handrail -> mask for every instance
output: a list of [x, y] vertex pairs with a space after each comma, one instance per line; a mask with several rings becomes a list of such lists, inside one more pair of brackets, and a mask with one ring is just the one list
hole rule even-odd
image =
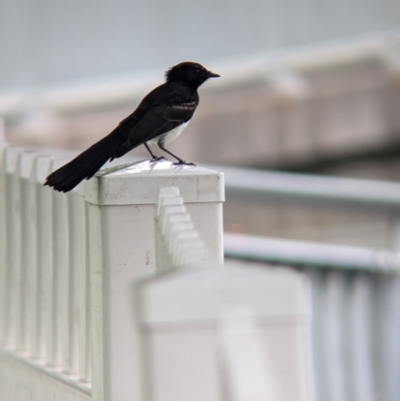
[[337, 269], [366, 271], [378, 273], [400, 273], [400, 254], [385, 250], [381, 250], [358, 247], [328, 244], [320, 244], [302, 241], [297, 241], [255, 236], [225, 233], [224, 238], [225, 257], [232, 258], [261, 261], [268, 263], [285, 264], [293, 266], [303, 267], [333, 268]]
[[[223, 172], [225, 176], [226, 195], [228, 199], [242, 197], [260, 200], [298, 201], [318, 203], [318, 205], [329, 205], [353, 207], [358, 206], [396, 211], [400, 210], [400, 184], [392, 182], [361, 179], [343, 178], [280, 172], [252, 169], [218, 166], [219, 171]], [[216, 166], [207, 166], [211, 168], [217, 168]]]

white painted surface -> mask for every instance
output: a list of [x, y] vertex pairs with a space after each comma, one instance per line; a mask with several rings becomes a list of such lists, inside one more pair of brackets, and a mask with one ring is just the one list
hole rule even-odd
[[[220, 320], [229, 310], [244, 307], [254, 310], [263, 347], [269, 351], [261, 356], [271, 364], [282, 393], [282, 401], [310, 400], [310, 379], [306, 355], [306, 331], [308, 307], [308, 286], [302, 275], [286, 269], [243, 268], [232, 265], [216, 268], [210, 264], [207, 268], [199, 264], [199, 268], [179, 270], [147, 280], [136, 287], [137, 293], [136, 298], [140, 299], [139, 319], [141, 338], [143, 345], [143, 367], [145, 374], [145, 399], [153, 401], [185, 400], [200, 401], [239, 400], [227, 390], [236, 387], [230, 380], [235, 380], [235, 373], [239, 367], [225, 365], [234, 361], [227, 361], [225, 351], [218, 349], [221, 343]], [[230, 347], [225, 341], [223, 347]]]
[[189, 267], [195, 263], [208, 260], [210, 259], [210, 255], [201, 236], [195, 227], [191, 217], [184, 204], [183, 200], [177, 187], [162, 187], [159, 191], [156, 208], [156, 215], [155, 219], [156, 225], [156, 256], [157, 272], [161, 272], [179, 268]]
[[88, 401], [92, 399], [90, 396], [90, 388], [76, 381], [76, 377], [68, 377], [59, 372], [50, 370], [46, 371], [46, 367], [40, 364], [23, 357], [0, 351], [0, 392], [2, 401]]
[[219, 347], [221, 363], [225, 381], [223, 388], [227, 393], [228, 398], [234, 401], [284, 401], [280, 387], [282, 383], [277, 376], [276, 368], [271, 356], [270, 345], [263, 342], [262, 333], [257, 321], [257, 317], [252, 309], [245, 307], [232, 307], [224, 312], [220, 319], [219, 326]]
[[85, 198], [88, 203], [89, 256], [91, 273], [92, 349], [93, 370], [92, 383], [93, 400], [122, 400], [129, 394], [132, 400], [142, 400], [141, 378], [142, 372], [138, 359], [140, 351], [139, 337], [134, 325], [132, 290], [132, 280], [154, 275], [156, 269], [155, 262], [155, 227], [156, 205], [159, 189], [165, 186], [176, 186], [187, 203], [187, 208], [191, 215], [195, 226], [203, 237], [213, 258], [222, 261], [222, 222], [223, 178], [219, 173], [204, 169], [188, 167], [176, 168], [169, 162], [154, 163], [144, 162], [127, 167], [109, 170], [96, 175], [94, 179], [85, 183]]
[[106, 171], [67, 194], [58, 193], [43, 185], [46, 176], [66, 162], [13, 147], [4, 147], [2, 142], [0, 166], [0, 213], [5, 222], [0, 231], [1, 268], [0, 305], [1, 328], [0, 369], [0, 394], [7, 394], [7, 401], [56, 400], [74, 400], [89, 399], [92, 390], [93, 401], [108, 401], [125, 399], [140, 400], [140, 387], [139, 346], [133, 324], [132, 309], [131, 279], [155, 274], [155, 213], [159, 189], [166, 185], [177, 185], [188, 202], [187, 209], [193, 214], [193, 225], [205, 238], [214, 259], [223, 260], [222, 227], [223, 175], [210, 170], [195, 168], [174, 168], [169, 162], [150, 167], [147, 162], [114, 172]]
[[[0, 208], [2, 220], [0, 240], [1, 260], [1, 282], [0, 291], [1, 303], [0, 394], [10, 401], [21, 400], [86, 400], [90, 398], [90, 382], [81, 382], [78, 372], [83, 360], [87, 364], [86, 347], [78, 350], [77, 332], [79, 311], [78, 297], [80, 284], [76, 277], [70, 274], [73, 270], [67, 256], [69, 242], [80, 239], [67, 237], [70, 226], [67, 219], [69, 212], [66, 195], [61, 195], [43, 186], [44, 178], [63, 162], [16, 147], [5, 147], [1, 153], [0, 174], [1, 187]], [[83, 201], [82, 193], [79, 198]]]
[[[112, 205], [149, 204], [154, 205], [157, 199], [160, 186], [175, 186], [179, 188], [185, 203], [208, 203], [212, 202], [219, 203], [224, 201], [223, 180], [222, 174], [205, 168], [185, 165], [174, 165], [169, 161], [152, 162], [148, 161], [143, 161], [132, 164], [119, 166], [102, 170], [95, 176], [102, 179], [94, 179], [85, 182], [85, 199], [90, 203], [101, 205]], [[127, 179], [133, 179], [131, 183], [127, 184]]]

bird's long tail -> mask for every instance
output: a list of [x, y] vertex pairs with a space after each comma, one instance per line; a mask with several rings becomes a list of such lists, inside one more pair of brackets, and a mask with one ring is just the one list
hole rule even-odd
[[77, 157], [48, 176], [44, 184], [54, 188], [56, 191], [67, 192], [71, 190], [86, 178], [87, 179], [91, 178], [109, 159], [113, 159], [118, 148], [122, 143], [121, 139], [117, 136], [118, 132], [113, 132], [107, 136], [77, 156]]

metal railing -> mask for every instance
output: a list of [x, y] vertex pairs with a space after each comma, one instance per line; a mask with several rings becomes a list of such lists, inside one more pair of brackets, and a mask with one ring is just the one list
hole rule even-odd
[[387, 182], [374, 180], [343, 178], [234, 168], [222, 166], [226, 181], [226, 230], [244, 232], [273, 237], [310, 241], [375, 247], [396, 250], [400, 249], [400, 215], [399, 211], [400, 199], [400, 185], [395, 182]]
[[275, 201], [313, 208], [317, 206], [350, 210], [354, 213], [361, 211], [380, 212], [387, 215], [389, 222], [389, 249], [380, 249], [299, 241], [226, 233], [224, 237], [226, 257], [250, 266], [254, 263], [288, 265], [304, 272], [310, 278], [312, 293], [312, 329], [316, 400], [394, 401], [400, 398], [400, 350], [399, 346], [400, 330], [400, 256], [399, 225], [400, 185], [396, 183], [367, 180], [337, 178], [222, 167], [225, 177], [227, 199], [266, 202], [266, 207]]
[[[303, 202], [309, 204], [344, 206], [349, 207], [381, 209], [387, 211], [398, 211], [400, 207], [400, 185], [396, 183], [362, 179], [340, 178], [302, 174], [277, 172], [261, 170], [218, 166], [225, 176], [226, 193], [227, 197], [235, 198], [242, 197], [246, 199], [275, 200], [297, 203]], [[217, 167], [210, 164], [210, 168]]]
[[246, 266], [251, 266], [255, 263], [287, 265], [305, 273], [310, 278], [312, 297], [312, 345], [314, 360], [314, 384], [316, 399], [325, 401], [348, 400], [394, 401], [400, 397], [400, 386], [398, 378], [400, 373], [400, 350], [399, 346], [400, 330], [400, 253], [383, 250], [325, 244], [320, 244], [232, 234], [224, 234], [226, 258], [239, 260]]

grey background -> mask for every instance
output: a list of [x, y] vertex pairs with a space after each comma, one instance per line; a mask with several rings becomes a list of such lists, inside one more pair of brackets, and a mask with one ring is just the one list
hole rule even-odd
[[303, 1], [281, 0], [216, 1], [212, 0], [193, 1], [173, 0], [169, 1], [95, 0], [0, 0], [0, 89], [13, 89], [33, 85], [85, 78], [128, 73], [147, 69], [162, 68], [184, 60], [194, 60], [204, 62], [257, 54], [290, 47], [397, 30], [400, 26], [400, 0], [307, 0]]

